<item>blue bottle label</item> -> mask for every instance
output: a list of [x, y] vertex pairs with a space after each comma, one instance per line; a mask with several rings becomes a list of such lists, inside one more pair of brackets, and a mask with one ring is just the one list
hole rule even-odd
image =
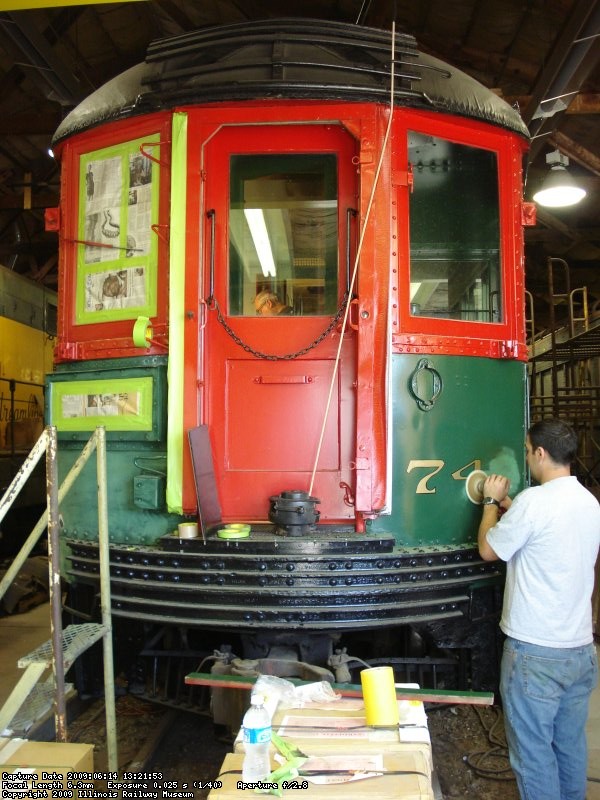
[[253, 744], [269, 743], [271, 740], [271, 726], [261, 728], [244, 728], [243, 739], [244, 743]]

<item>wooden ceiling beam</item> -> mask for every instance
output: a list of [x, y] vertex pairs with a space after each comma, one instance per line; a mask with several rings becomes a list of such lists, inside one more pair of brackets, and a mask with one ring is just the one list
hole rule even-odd
[[591, 172], [600, 178], [600, 157], [596, 155], [561, 132], [557, 130], [549, 137], [549, 142], [572, 160]]
[[0, 115], [0, 136], [34, 136], [47, 135], [51, 136], [57, 129], [61, 121], [61, 114], [57, 111], [55, 112], [43, 112], [39, 113], [31, 112], [25, 112], [12, 115]]
[[[572, 115], [591, 114], [596, 114], [600, 113], [600, 93], [586, 93], [585, 92], [576, 95], [571, 101], [564, 113], [568, 116]], [[531, 95], [517, 96], [507, 96], [503, 95], [501, 89], [494, 89], [494, 91], [506, 101], [509, 105], [524, 108], [531, 102]]]
[[156, 5], [159, 6], [163, 13], [167, 15], [172, 21], [178, 25], [182, 33], [194, 29], [194, 26], [190, 18], [180, 6], [172, 0], [156, 0]]
[[[583, 60], [592, 44], [588, 42], [576, 44], [578, 38], [584, 36], [586, 32], [586, 27], [595, 17], [594, 4], [590, 4], [589, 0], [576, 0], [571, 11], [554, 43], [548, 53], [548, 57], [535, 83], [533, 89], [531, 101], [523, 111], [523, 118], [526, 124], [530, 125], [542, 101], [547, 97], [554, 97], [574, 88], [568, 85], [577, 71], [577, 67]], [[585, 78], [578, 76], [580, 81], [577, 90]]]
[[[551, 228], [537, 227], [525, 228], [525, 239], [528, 244], [539, 243], [553, 243], [562, 241], [564, 242], [566, 234], [560, 231]], [[588, 228], [580, 228], [577, 232], [578, 240], [585, 242], [595, 242], [600, 241], [600, 228], [596, 227], [590, 227]]]
[[44, 283], [49, 273], [57, 266], [58, 260], [58, 254], [56, 253], [51, 255], [41, 267], [32, 267], [27, 277], [29, 277], [37, 283]]
[[[453, 56], [453, 62], [458, 66], [462, 63], [469, 74], [473, 74], [474, 69], [483, 74], [490, 75], [491, 71], [495, 73], [518, 74], [520, 82], [524, 81], [530, 83], [534, 80], [537, 70], [535, 63], [500, 53], [494, 53], [470, 46], [465, 46]], [[443, 60], [447, 60], [449, 56], [437, 55]]]
[[545, 208], [538, 206], [537, 209], [537, 220], [548, 227], [561, 233], [565, 236], [573, 241], [580, 241], [580, 232], [574, 230], [559, 219]]
[[82, 91], [79, 82], [70, 69], [55, 52], [44, 35], [33, 25], [25, 12], [9, 12], [5, 21], [4, 30], [25, 56], [26, 62], [21, 68], [30, 68], [35, 71], [41, 82], [45, 83], [61, 104], [68, 105], [73, 105], [81, 99]]
[[[42, 210], [48, 207], [54, 207], [58, 205], [59, 201], [59, 197], [58, 193], [51, 193], [39, 194], [33, 193], [31, 200], [31, 210]], [[0, 210], [23, 210], [24, 197], [22, 193], [9, 193], [0, 195]]]

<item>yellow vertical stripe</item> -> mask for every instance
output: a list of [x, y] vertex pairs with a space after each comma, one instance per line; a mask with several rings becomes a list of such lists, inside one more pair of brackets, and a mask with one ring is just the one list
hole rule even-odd
[[187, 148], [187, 114], [175, 113], [173, 117], [172, 134], [171, 201], [170, 235], [169, 316], [168, 413], [167, 446], [167, 481], [166, 498], [168, 510], [173, 513], [182, 513], [183, 456], [184, 434], [183, 418], [184, 374], [184, 321], [186, 198]]

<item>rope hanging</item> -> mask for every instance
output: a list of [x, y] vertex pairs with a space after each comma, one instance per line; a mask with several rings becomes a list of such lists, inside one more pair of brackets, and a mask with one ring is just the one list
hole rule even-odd
[[317, 449], [308, 492], [312, 496], [316, 472], [321, 453], [327, 419], [329, 412], [343, 344], [343, 334], [346, 328], [350, 305], [356, 279], [357, 271], [365, 235], [370, 216], [376, 190], [390, 134], [393, 117], [394, 77], [395, 42], [395, 21], [392, 26], [391, 61], [390, 101], [389, 117], [369, 199], [361, 231], [348, 292], [348, 296], [335, 360]]

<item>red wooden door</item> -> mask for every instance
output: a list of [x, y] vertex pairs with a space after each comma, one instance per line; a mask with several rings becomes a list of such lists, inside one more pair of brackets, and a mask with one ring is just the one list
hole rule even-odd
[[267, 519], [270, 496], [291, 489], [309, 490], [328, 399], [331, 395], [312, 494], [320, 499], [321, 520], [353, 520], [355, 511], [349, 501], [354, 488], [356, 343], [354, 331], [345, 332], [339, 367], [332, 383], [340, 333], [339, 325], [314, 345], [339, 310], [347, 285], [348, 244], [353, 238], [348, 229], [357, 200], [355, 156], [357, 144], [347, 131], [336, 125], [240, 126], [221, 127], [205, 148], [204, 207], [207, 211], [203, 278], [204, 296], [213, 298], [200, 338], [202, 383], [204, 387], [204, 418], [209, 427], [223, 519]]

